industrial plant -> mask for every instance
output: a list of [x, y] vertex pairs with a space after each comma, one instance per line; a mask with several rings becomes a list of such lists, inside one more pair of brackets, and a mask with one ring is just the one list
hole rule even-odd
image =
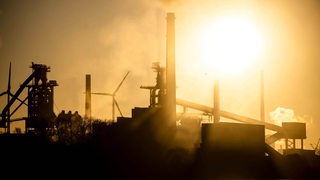
[[[167, 13], [166, 19], [167, 25], [166, 38], [166, 63], [164, 67], [158, 62], [154, 62], [151, 67], [155, 74], [155, 85], [143, 85], [139, 87], [149, 95], [149, 107], [133, 107], [131, 111], [132, 117], [123, 117], [115, 96], [117, 92], [128, 75], [129, 70], [112, 93], [91, 91], [91, 74], [85, 74], [84, 92], [85, 104], [85, 114], [83, 118], [76, 118], [77, 112], [70, 112], [64, 111], [59, 114], [54, 114], [54, 88], [59, 85], [57, 81], [47, 79], [47, 74], [52, 69], [44, 64], [31, 63], [32, 73], [20, 86], [16, 93], [11, 93], [10, 80], [11, 64], [9, 70], [8, 90], [1, 94], [1, 98], [7, 97], [7, 103], [1, 111], [0, 127], [5, 131], [0, 135], [1, 171], [25, 170], [27, 175], [40, 173], [53, 174], [64, 174], [79, 176], [126, 178], [153, 179], [193, 179], [250, 178], [256, 179], [263, 178], [306, 178], [320, 178], [320, 157], [317, 153], [317, 147], [313, 150], [304, 150], [304, 141], [306, 137], [306, 124], [298, 122], [283, 122], [281, 126], [264, 121], [263, 98], [261, 104], [261, 119], [255, 119], [240, 115], [220, 109], [220, 96], [219, 81], [214, 82], [212, 106], [205, 105], [176, 98], [175, 28], [175, 13]], [[112, 96], [112, 122], [107, 122], [96, 121], [91, 114], [91, 95], [99, 95]], [[25, 133], [12, 133], [11, 124], [16, 121], [25, 121]], [[20, 118], [12, 118], [13, 114], [22, 106], [27, 106], [28, 116]], [[198, 111], [208, 116], [208, 120], [204, 122], [200, 118], [189, 113], [189, 108]], [[286, 146], [280, 151], [275, 146], [275, 141], [284, 140]], [[183, 113], [177, 112], [177, 107], [182, 107]], [[25, 89], [28, 97], [21, 97]], [[14, 103], [18, 103], [17, 108], [12, 108]], [[116, 109], [121, 115], [116, 117]]]

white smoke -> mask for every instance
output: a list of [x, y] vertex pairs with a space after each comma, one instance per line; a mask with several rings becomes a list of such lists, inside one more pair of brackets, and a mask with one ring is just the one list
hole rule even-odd
[[294, 110], [290, 109], [291, 108], [277, 107], [274, 111], [270, 112], [270, 117], [272, 121], [276, 124], [280, 126], [282, 125], [282, 122], [305, 122], [304, 118], [301, 117], [295, 114]]
[[[313, 117], [308, 115], [299, 115], [295, 113], [293, 109], [281, 107], [277, 107], [275, 110], [269, 113], [270, 117], [270, 119], [273, 123], [277, 125], [282, 126], [282, 122], [295, 122], [306, 123], [306, 134], [307, 138], [304, 141], [304, 149], [310, 149], [315, 150], [315, 155], [316, 155], [320, 156], [320, 146], [319, 142], [320, 142], [318, 127], [319, 127], [317, 120], [315, 122]], [[284, 141], [279, 141], [275, 143], [277, 147], [281, 149], [285, 146]]]

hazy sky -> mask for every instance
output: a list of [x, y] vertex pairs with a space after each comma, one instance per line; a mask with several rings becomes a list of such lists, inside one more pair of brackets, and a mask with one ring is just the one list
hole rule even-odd
[[[263, 68], [265, 75], [265, 107], [267, 119], [270, 112], [274, 111], [278, 107], [292, 109], [296, 115], [305, 117], [312, 125], [313, 136], [319, 139], [320, 133], [316, 131], [320, 123], [320, 82], [319, 78], [320, 58], [320, 1], [314, 0], [260, 0], [256, 1], [182, 0], [171, 1], [141, 0], [28, 0], [22, 1], [14, 0], [0, 0], [0, 92], [6, 91], [9, 63], [12, 62], [12, 93], [16, 92], [19, 86], [31, 73], [31, 62], [46, 64], [52, 68], [48, 75], [48, 79], [57, 81], [59, 86], [55, 87], [55, 112], [58, 113], [62, 110], [78, 111], [84, 116], [84, 102], [85, 74], [91, 74], [92, 86], [92, 91], [99, 92], [112, 92], [126, 73], [131, 72], [116, 96], [124, 116], [131, 116], [131, 109], [135, 107], [147, 107], [149, 102], [149, 92], [140, 88], [141, 85], [155, 85], [155, 74], [150, 67], [152, 62], [159, 61], [165, 67], [165, 32], [166, 22], [165, 17], [167, 12], [175, 12], [176, 31], [177, 97], [193, 101], [201, 104], [212, 105], [212, 94], [213, 80], [217, 78], [216, 74], [208, 71], [211, 67], [205, 67], [195, 39], [199, 33], [199, 29], [205, 29], [206, 24], [226, 16], [240, 16], [244, 15], [251, 18], [264, 39], [264, 49], [259, 62], [254, 64], [242, 74], [225, 75], [220, 77], [221, 99], [221, 108], [235, 113], [259, 119], [259, 69]], [[111, 97], [92, 96], [92, 116], [103, 119], [111, 119]], [[1, 110], [7, 101], [3, 95], [0, 99]], [[20, 112], [19, 116], [26, 116], [26, 112]]]

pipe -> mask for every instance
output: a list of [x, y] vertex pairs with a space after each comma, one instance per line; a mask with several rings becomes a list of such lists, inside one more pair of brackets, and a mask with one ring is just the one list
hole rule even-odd
[[[266, 129], [267, 129], [275, 131], [282, 133], [283, 131], [281, 126], [278, 126], [270, 123], [264, 122], [260, 122], [262, 121], [251, 118], [239, 115], [229, 112], [221, 110], [220, 111], [220, 116], [226, 118], [242, 122], [251, 124], [264, 125]], [[180, 99], [177, 99], [176, 101], [177, 105], [185, 106], [193, 109], [208, 113], [213, 114], [214, 110], [214, 108], [207, 106], [199, 104], [184, 100]]]

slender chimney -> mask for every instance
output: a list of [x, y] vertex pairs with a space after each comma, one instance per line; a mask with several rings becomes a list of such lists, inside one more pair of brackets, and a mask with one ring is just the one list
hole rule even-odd
[[265, 118], [264, 105], [264, 72], [265, 71], [261, 70], [260, 75], [260, 84], [261, 82], [260, 86], [261, 90], [260, 101], [261, 105], [260, 106], [261, 110], [260, 108], [260, 114], [261, 118], [260, 116], [261, 121], [265, 122]]
[[214, 108], [213, 113], [214, 119], [214, 123], [218, 123], [220, 120], [220, 97], [219, 86], [219, 82], [220, 81], [216, 80], [214, 82]]
[[176, 71], [175, 64], [175, 18], [174, 13], [167, 13], [167, 19], [166, 17], [167, 23], [167, 32], [166, 37], [167, 35], [166, 44], [166, 71], [167, 83], [166, 81], [167, 87], [166, 93], [167, 99], [167, 104], [169, 119], [167, 120], [172, 121], [175, 123], [176, 119], [176, 78], [175, 73]]
[[90, 74], [86, 74], [86, 88], [85, 95], [86, 93], [85, 102], [85, 119], [89, 120], [90, 122], [91, 118], [91, 76]]

